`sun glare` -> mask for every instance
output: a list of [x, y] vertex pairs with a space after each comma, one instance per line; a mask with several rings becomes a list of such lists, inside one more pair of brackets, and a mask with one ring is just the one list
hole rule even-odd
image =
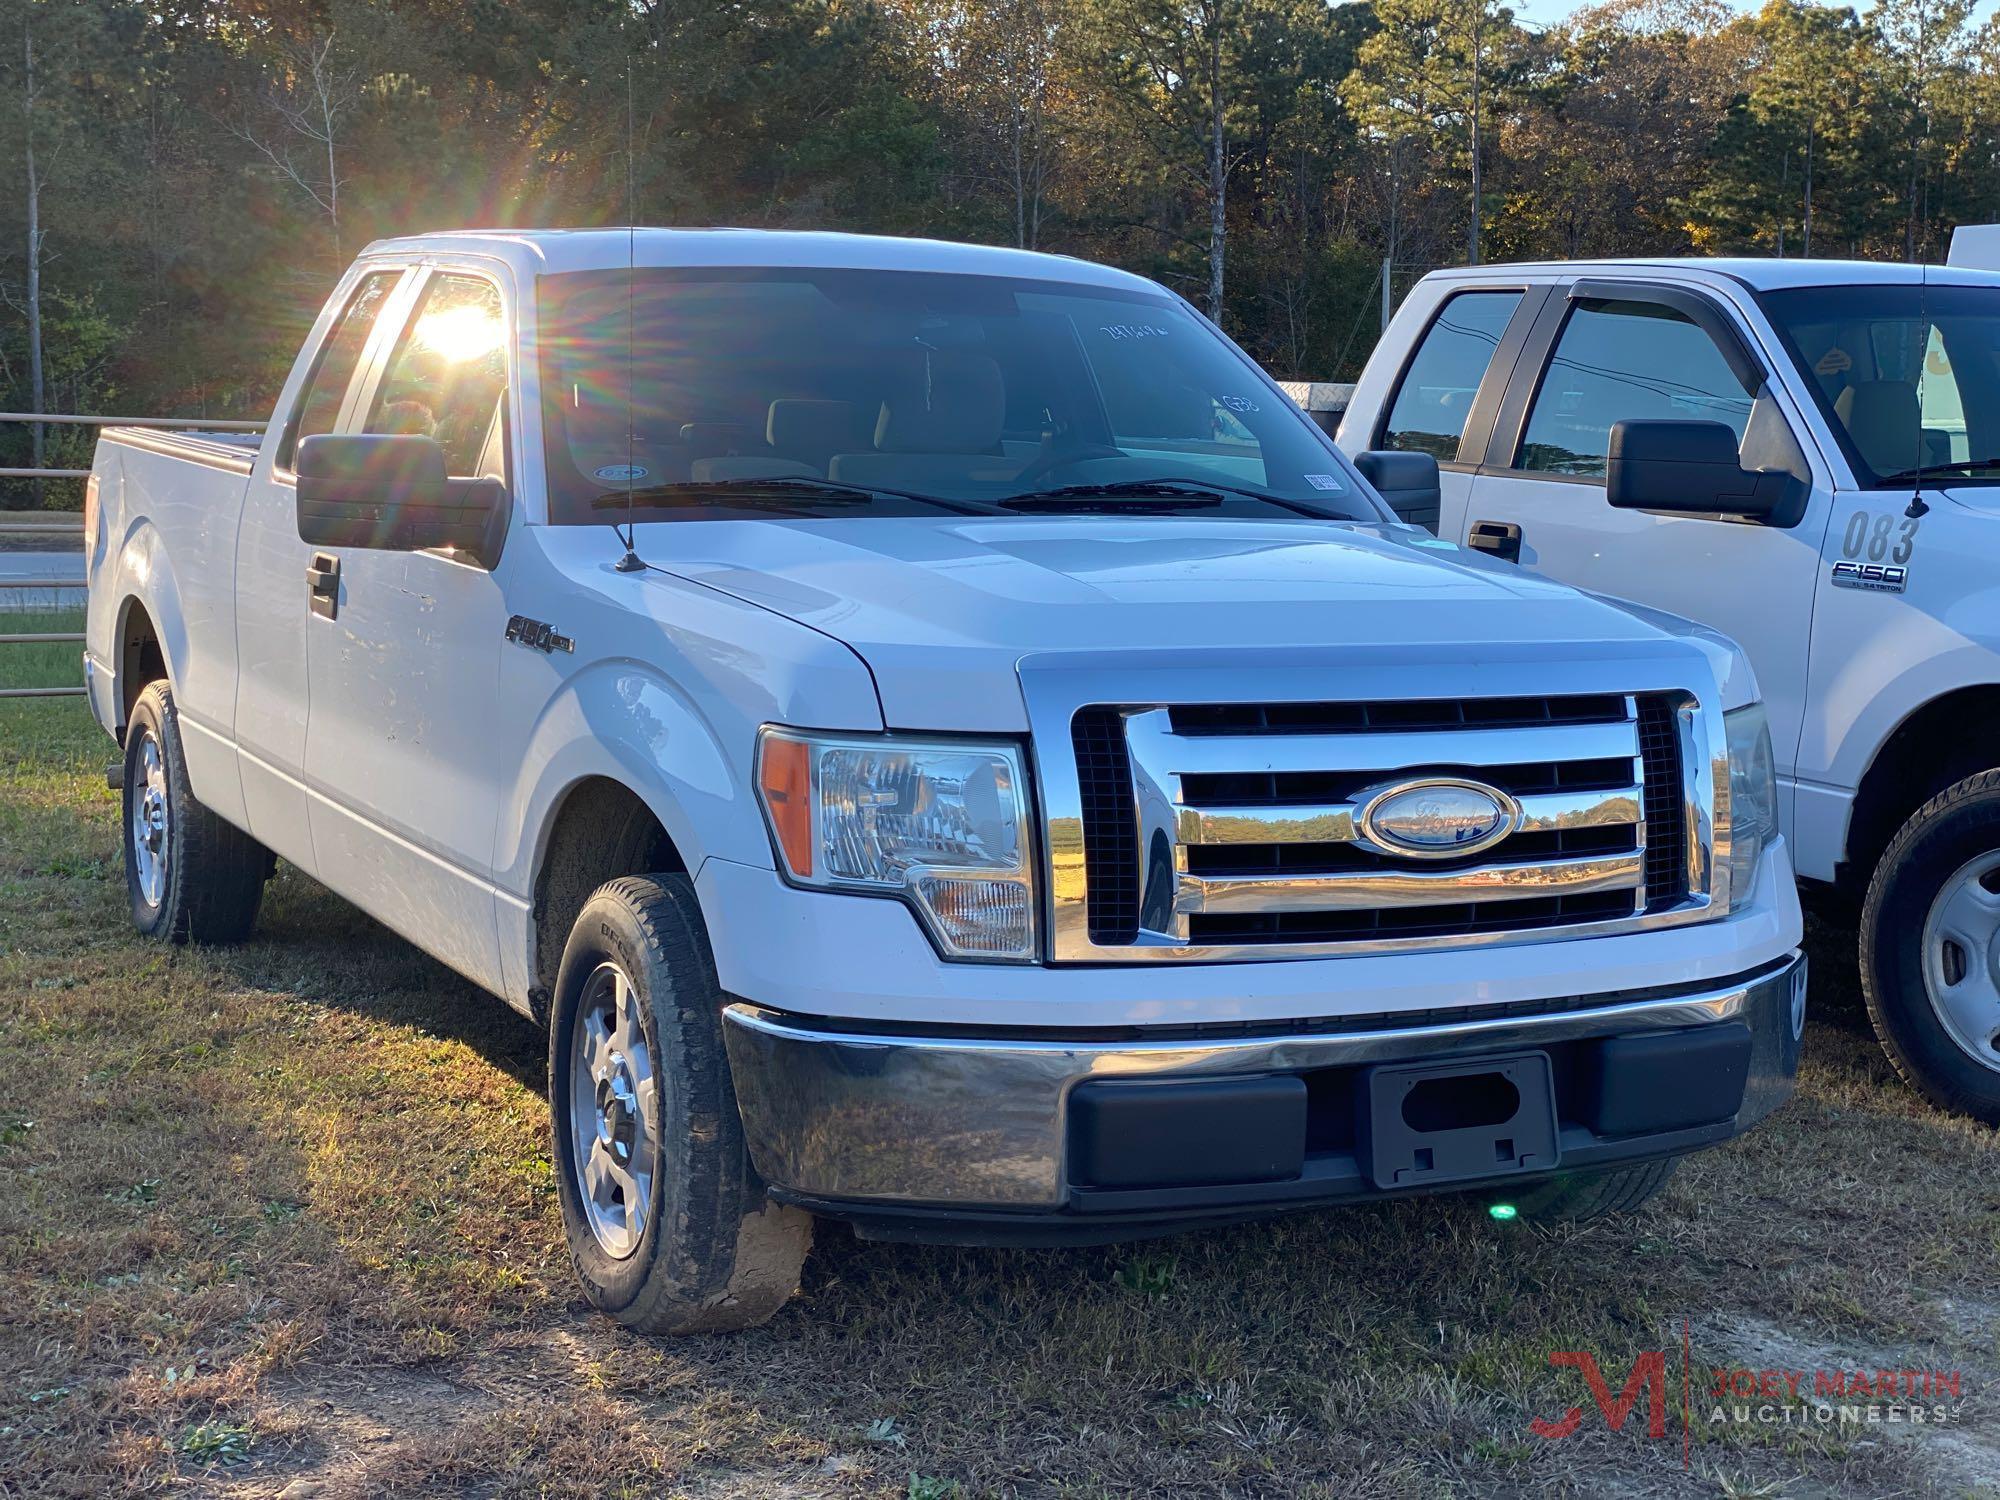
[[455, 363], [487, 356], [500, 346], [503, 334], [501, 319], [490, 310], [479, 306], [465, 305], [427, 314], [419, 320], [414, 335], [416, 346]]

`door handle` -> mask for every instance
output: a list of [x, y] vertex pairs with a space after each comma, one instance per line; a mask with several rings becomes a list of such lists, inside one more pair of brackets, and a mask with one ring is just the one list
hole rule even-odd
[[314, 615], [329, 619], [337, 617], [340, 567], [339, 557], [325, 553], [315, 553], [305, 572], [309, 589], [309, 606]]
[[1474, 522], [1469, 528], [1467, 540], [1468, 547], [1513, 563], [1519, 563], [1522, 539], [1522, 529], [1518, 524], [1483, 520]]

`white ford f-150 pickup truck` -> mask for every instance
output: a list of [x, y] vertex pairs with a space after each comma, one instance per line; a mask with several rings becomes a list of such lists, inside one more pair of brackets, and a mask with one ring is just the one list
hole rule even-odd
[[649, 230], [435, 235], [371, 245], [339, 285], [298, 359], [261, 442], [109, 431], [90, 480], [87, 682], [96, 716], [122, 740], [127, 876], [137, 925], [166, 939], [228, 940], [249, 930], [273, 856], [285, 859], [549, 1029], [554, 1161], [574, 1262], [598, 1307], [647, 1330], [726, 1328], [769, 1316], [793, 1290], [816, 1214], [879, 1236], [977, 1242], [1111, 1239], [1345, 1199], [1454, 1187], [1549, 1215], [1634, 1206], [1683, 1154], [1742, 1132], [1788, 1094], [1803, 1020], [1801, 925], [1753, 673], [1734, 646], [1701, 626], [1593, 600], [1402, 527], [1348, 462], [1231, 343], [1179, 298], [1140, 278], [1064, 258], [937, 243], [810, 234]]
[[1939, 1105], [2000, 1124], [2000, 550], [2000, 276], [1973, 269], [1848, 262], [1693, 260], [1506, 265], [1431, 274], [1407, 297], [1366, 368], [1339, 429], [1343, 448], [1435, 456], [1441, 474], [1404, 473], [1409, 515], [1423, 507], [1441, 536], [1591, 591], [1689, 615], [1743, 643], [1764, 691], [1780, 777], [1780, 815], [1800, 875], [1861, 897], [1860, 970], [1874, 1026], [1901, 1073]]

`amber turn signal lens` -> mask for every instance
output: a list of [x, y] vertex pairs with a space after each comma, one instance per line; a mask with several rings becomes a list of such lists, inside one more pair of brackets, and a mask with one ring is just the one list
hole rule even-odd
[[760, 769], [760, 787], [784, 859], [795, 877], [806, 878], [813, 874], [813, 860], [810, 773], [810, 747], [803, 742], [769, 734], [763, 741]]

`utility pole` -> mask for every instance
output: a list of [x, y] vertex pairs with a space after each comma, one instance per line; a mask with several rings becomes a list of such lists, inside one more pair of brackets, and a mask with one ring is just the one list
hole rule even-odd
[[[28, 352], [32, 410], [39, 415], [44, 410], [45, 390], [41, 308], [40, 257], [43, 239], [39, 214], [39, 177], [34, 148], [34, 118], [36, 91], [32, 20], [24, 17], [24, 94], [23, 98], [27, 236], [26, 289], [28, 332]], [[31, 424], [33, 467], [43, 467], [45, 426], [38, 422]], [[37, 506], [42, 499], [42, 480], [34, 481]]]

